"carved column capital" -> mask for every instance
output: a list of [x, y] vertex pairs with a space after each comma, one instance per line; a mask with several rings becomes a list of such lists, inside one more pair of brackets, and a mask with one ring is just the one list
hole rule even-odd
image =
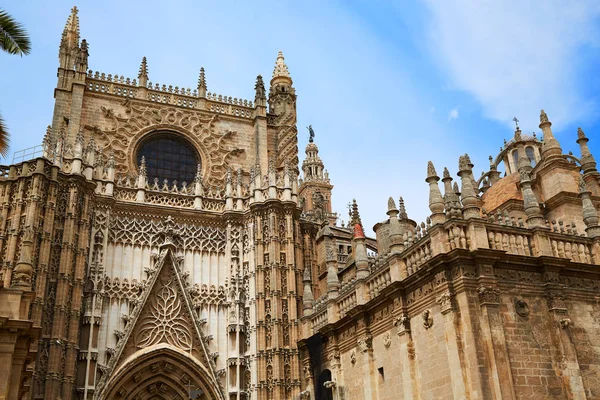
[[440, 310], [442, 314], [445, 314], [451, 311], [453, 311], [452, 298], [450, 291], [445, 291], [440, 295], [436, 298], [436, 302], [440, 305]]
[[487, 286], [482, 286], [478, 288], [478, 292], [480, 301], [480, 305], [493, 306], [497, 306], [501, 303], [500, 293], [501, 293], [499, 289], [495, 287]]
[[550, 311], [561, 312], [567, 312], [566, 300], [566, 296], [560, 293], [553, 292], [547, 294], [547, 301], [548, 307]]
[[369, 334], [364, 334], [358, 338], [357, 341], [357, 346], [360, 352], [362, 353], [366, 353], [370, 350], [372, 349], [372, 336]]
[[408, 315], [409, 314], [404, 313], [399, 316], [395, 317], [393, 321], [393, 325], [397, 328], [397, 335], [399, 336], [410, 333], [410, 319]]

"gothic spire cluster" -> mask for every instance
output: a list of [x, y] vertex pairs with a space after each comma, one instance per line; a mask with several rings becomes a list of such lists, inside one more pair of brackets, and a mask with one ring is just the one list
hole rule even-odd
[[281, 50], [280, 52], [279, 50], [272, 76], [273, 80], [275, 78], [281, 77], [290, 78], [290, 74], [287, 66], [285, 63], [285, 59]]

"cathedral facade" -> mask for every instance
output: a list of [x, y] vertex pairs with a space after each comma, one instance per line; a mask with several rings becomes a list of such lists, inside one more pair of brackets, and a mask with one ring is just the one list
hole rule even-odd
[[73, 8], [61, 37], [54, 114], [41, 145], [16, 157], [12, 165], [0, 167], [0, 399], [226, 399], [230, 400], [337, 399], [600, 399], [600, 178], [583, 129], [576, 133], [582, 156], [564, 155], [544, 111], [539, 117], [543, 137], [524, 135], [519, 128], [490, 163], [489, 170], [476, 180], [468, 154], [458, 160], [458, 186], [446, 168], [440, 177], [431, 161], [422, 172], [429, 189], [430, 218], [420, 224], [410, 219], [403, 201], [387, 200], [387, 217], [373, 228], [376, 238], [366, 236], [356, 201], [351, 205], [349, 223], [341, 225], [331, 207], [332, 186], [312, 133], [301, 165], [298, 156], [295, 87], [280, 51], [268, 88], [259, 74], [253, 102], [209, 92], [203, 68], [195, 90], [151, 83], [147, 59], [143, 59], [136, 79], [89, 70], [87, 41], [80, 39], [78, 11]]

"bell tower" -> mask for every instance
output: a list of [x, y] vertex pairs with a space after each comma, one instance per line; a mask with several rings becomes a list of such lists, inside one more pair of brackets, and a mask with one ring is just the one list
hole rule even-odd
[[300, 182], [299, 193], [303, 203], [305, 212], [321, 222], [327, 220], [330, 225], [334, 225], [338, 216], [331, 211], [331, 195], [333, 187], [330, 181], [328, 172], [324, 169], [324, 165], [318, 154], [319, 152], [318, 146], [314, 142], [314, 131], [311, 125], [308, 128], [310, 133], [309, 142], [305, 150], [306, 157], [302, 164], [303, 178]]

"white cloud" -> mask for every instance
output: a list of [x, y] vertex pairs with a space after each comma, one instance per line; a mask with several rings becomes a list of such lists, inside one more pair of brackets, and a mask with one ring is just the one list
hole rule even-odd
[[527, 1], [517, 0], [495, 1], [479, 1], [465, 0], [445, 1], [425, 0], [431, 13], [430, 27], [431, 51], [437, 57], [441, 69], [448, 74], [450, 81], [448, 86], [471, 93], [482, 106], [486, 116], [509, 124], [515, 114], [520, 118], [524, 129], [532, 130], [537, 128], [539, 111], [544, 108], [554, 123], [560, 126], [580, 118], [590, 111], [590, 105], [578, 91], [578, 86], [585, 78], [578, 75], [584, 58], [577, 56], [582, 47], [588, 45], [595, 47], [598, 30], [594, 23], [600, 12], [600, 3], [595, 1]]
[[459, 112], [457, 108], [453, 108], [453, 109], [449, 111], [448, 116], [448, 121], [456, 119], [459, 117]]

